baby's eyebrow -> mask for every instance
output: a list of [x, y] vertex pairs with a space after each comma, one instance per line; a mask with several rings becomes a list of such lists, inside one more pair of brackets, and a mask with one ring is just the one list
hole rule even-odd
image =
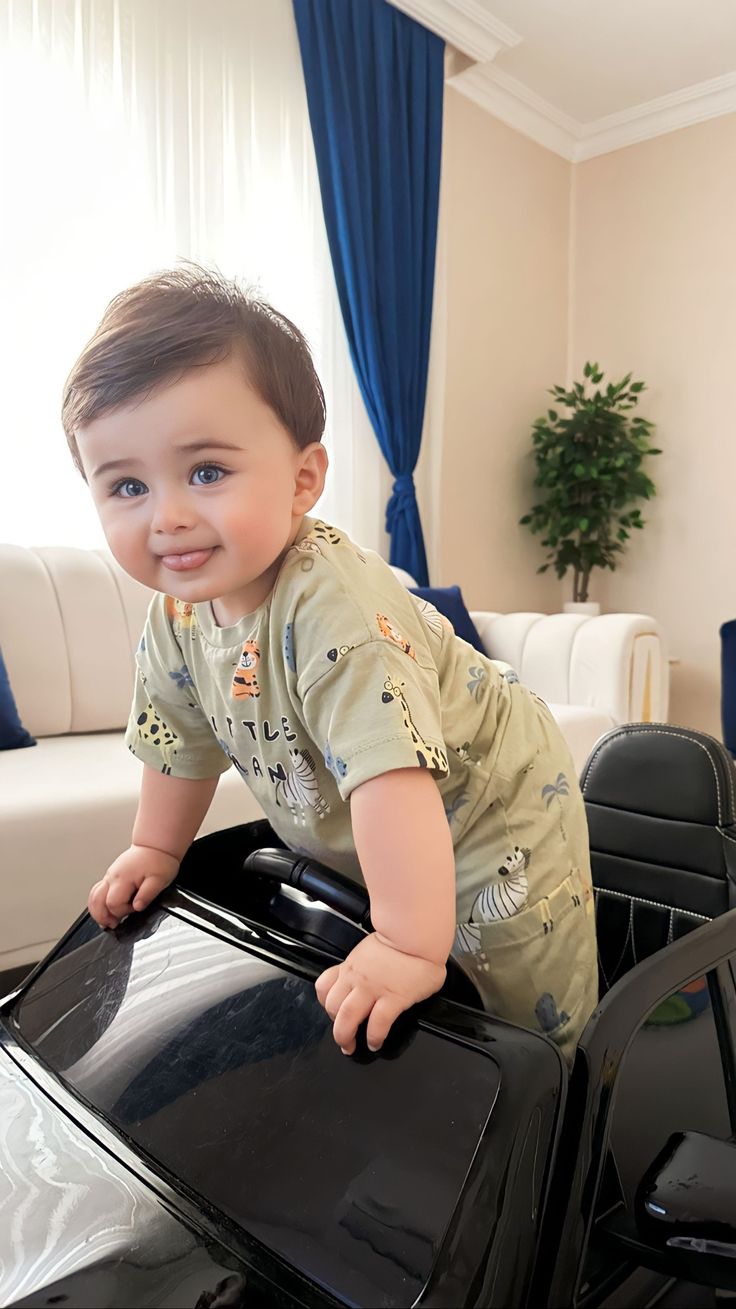
[[[173, 447], [177, 453], [196, 453], [205, 450], [211, 451], [218, 450], [240, 451], [241, 447], [235, 444], [218, 440], [197, 441]], [[128, 468], [135, 464], [136, 460], [132, 458], [123, 458], [115, 460], [107, 461], [94, 470], [93, 476], [98, 477], [107, 472]]]
[[93, 477], [98, 477], [107, 472], [128, 466], [135, 461], [128, 459], [118, 459], [104, 463], [94, 470]]
[[177, 451], [192, 453], [198, 452], [204, 450], [215, 450], [219, 449], [239, 452], [242, 448], [240, 445], [219, 440], [204, 440], [176, 446]]

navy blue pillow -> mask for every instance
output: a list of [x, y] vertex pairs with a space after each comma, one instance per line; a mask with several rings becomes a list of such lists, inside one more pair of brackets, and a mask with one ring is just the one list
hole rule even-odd
[[438, 611], [450, 620], [457, 636], [468, 642], [483, 654], [487, 653], [479, 634], [465, 605], [459, 586], [441, 587], [409, 587], [413, 594], [432, 603]]
[[723, 741], [730, 752], [736, 759], [736, 620], [732, 620], [722, 625], [720, 630], [721, 642], [721, 668], [722, 672], [721, 695], [721, 708]]
[[0, 750], [13, 749], [36, 745], [36, 741], [23, 726], [19, 717], [4, 661], [0, 650]]

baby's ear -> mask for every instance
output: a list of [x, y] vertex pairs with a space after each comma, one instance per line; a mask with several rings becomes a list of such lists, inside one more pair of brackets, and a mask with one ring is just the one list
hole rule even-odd
[[301, 451], [297, 467], [293, 513], [302, 515], [307, 513], [317, 502], [323, 492], [328, 463], [327, 453], [321, 442], [313, 442]]

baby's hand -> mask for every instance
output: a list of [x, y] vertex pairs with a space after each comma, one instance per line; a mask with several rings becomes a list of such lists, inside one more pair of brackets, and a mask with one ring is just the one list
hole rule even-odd
[[317, 997], [333, 1022], [334, 1039], [345, 1054], [353, 1054], [357, 1027], [367, 1018], [367, 1044], [372, 1051], [380, 1048], [396, 1018], [406, 1009], [437, 992], [445, 980], [446, 970], [443, 965], [402, 952], [388, 944], [375, 931], [359, 943], [341, 964], [329, 968], [316, 980]]
[[168, 853], [143, 846], [133, 845], [115, 860], [101, 880], [93, 886], [88, 899], [88, 910], [97, 923], [104, 928], [115, 928], [121, 920], [132, 912], [142, 910], [164, 889], [176, 878], [180, 861]]

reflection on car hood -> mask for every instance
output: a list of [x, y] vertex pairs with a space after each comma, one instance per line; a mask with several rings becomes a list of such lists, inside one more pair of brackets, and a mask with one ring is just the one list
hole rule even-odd
[[[64, 1292], [68, 1303], [135, 1305], [193, 1304], [233, 1271], [212, 1259], [201, 1237], [173, 1216], [152, 1191], [88, 1137], [41, 1092], [4, 1050], [0, 1050], [0, 1303], [4, 1305], [47, 1303], [51, 1288]], [[35, 1297], [44, 1288], [42, 1300]]]

